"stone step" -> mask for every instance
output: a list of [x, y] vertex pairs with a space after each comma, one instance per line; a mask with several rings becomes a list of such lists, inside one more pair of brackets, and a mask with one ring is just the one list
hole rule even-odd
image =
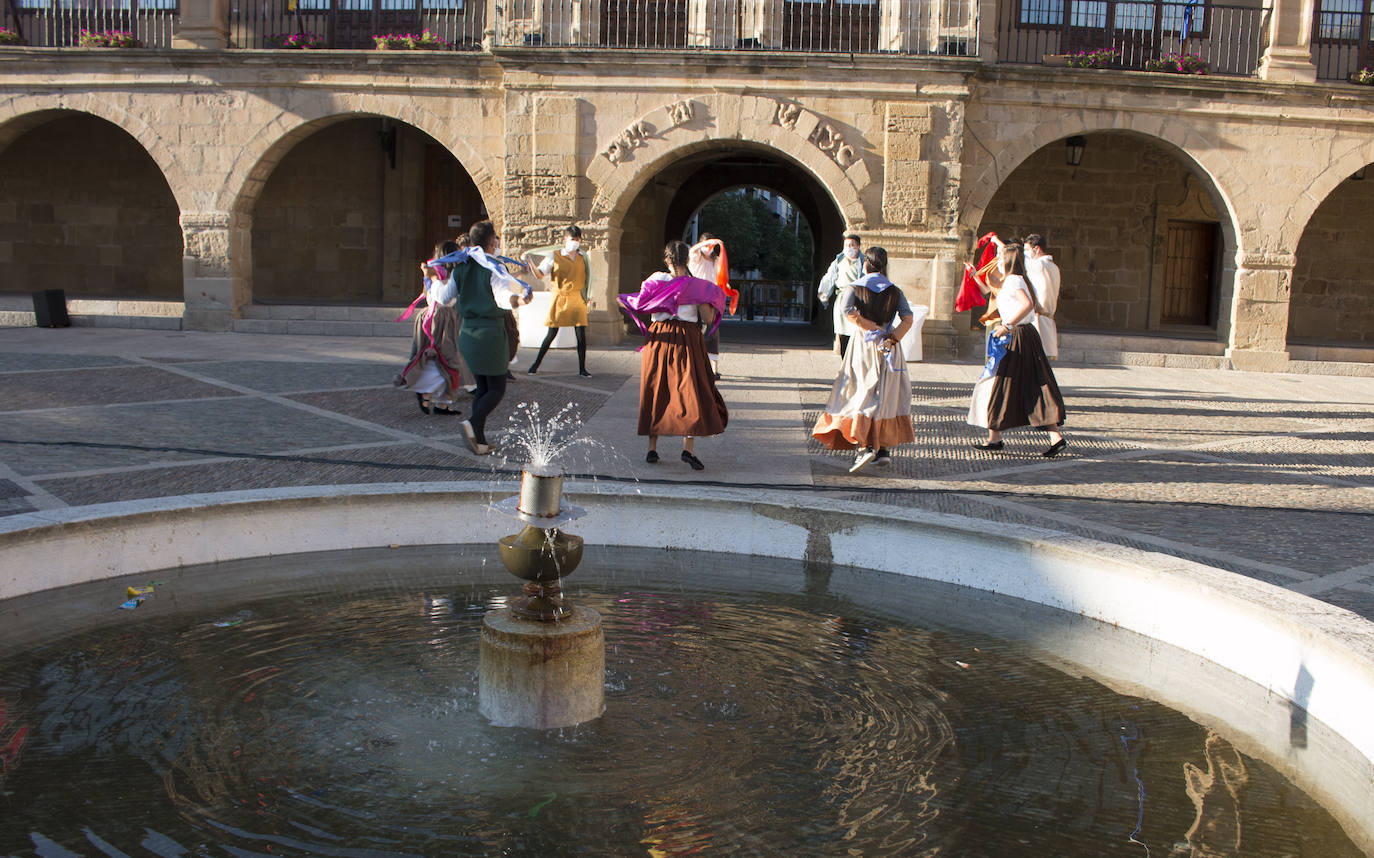
[[[87, 298], [70, 298], [65, 302], [69, 318], [73, 327], [129, 328], [169, 330], [180, 330], [184, 306], [183, 302]], [[37, 324], [31, 294], [0, 296], [0, 326], [31, 327]]]
[[363, 323], [391, 323], [404, 311], [404, 307], [386, 306], [254, 304], [243, 307], [240, 318], [255, 320], [345, 322]]
[[321, 336], [384, 337], [409, 338], [413, 331], [409, 321], [401, 323], [393, 321], [398, 312], [391, 310], [391, 316], [384, 322], [306, 319], [273, 319], [241, 318], [234, 321], [233, 331], [243, 333], [274, 334]]

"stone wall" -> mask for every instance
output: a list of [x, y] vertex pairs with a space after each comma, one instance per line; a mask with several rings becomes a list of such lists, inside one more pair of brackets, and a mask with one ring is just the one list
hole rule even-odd
[[1095, 330], [1145, 330], [1158, 327], [1163, 261], [1163, 231], [1169, 219], [1217, 220], [1210, 202], [1182, 161], [1164, 148], [1137, 136], [1110, 133], [1090, 135], [1080, 166], [1068, 166], [1063, 142], [1041, 148], [1012, 173], [988, 207], [978, 232], [994, 231], [1003, 237], [1042, 233], [1063, 273], [1057, 319], [1062, 327]]
[[1374, 346], [1374, 285], [1368, 251], [1370, 238], [1374, 235], [1374, 177], [1363, 181], [1348, 180], [1335, 190], [1318, 208], [1299, 243], [1291, 297], [1288, 338], [1290, 342]]
[[31, 129], [6, 148], [0, 161], [0, 240], [1, 292], [20, 292], [64, 288], [69, 297], [112, 297], [180, 301], [182, 297], [182, 232], [178, 221], [179, 209], [160, 170], [142, 147], [125, 132], [105, 121], [87, 116], [66, 115]]

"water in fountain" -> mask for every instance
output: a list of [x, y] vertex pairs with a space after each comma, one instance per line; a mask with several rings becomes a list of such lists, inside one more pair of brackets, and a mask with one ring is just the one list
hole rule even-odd
[[485, 548], [441, 548], [359, 552], [240, 562], [175, 573], [137, 613], [113, 610], [130, 581], [102, 582], [0, 605], [0, 690], [0, 749], [23, 729], [25, 741], [0, 771], [0, 854], [321, 855], [325, 856], [643, 854], [957, 855], [963, 858], [1144, 855], [1203, 856], [1360, 855], [1331, 817], [1265, 763], [1244, 754], [1219, 732], [1145, 698], [1117, 694], [1024, 639], [1007, 640], [952, 625], [966, 617], [1028, 616], [1031, 629], [1096, 626], [1083, 620], [894, 576], [759, 558], [595, 547], [578, 577], [578, 600], [603, 611], [609, 631], [605, 716], [577, 728], [543, 731], [493, 729], [477, 714], [476, 643], [483, 613], [503, 603], [510, 587]]

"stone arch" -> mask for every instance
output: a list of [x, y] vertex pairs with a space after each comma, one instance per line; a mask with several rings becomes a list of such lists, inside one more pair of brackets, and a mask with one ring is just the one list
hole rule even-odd
[[1319, 206], [1334, 192], [1339, 185], [1361, 168], [1374, 163], [1374, 141], [1363, 140], [1350, 143], [1344, 153], [1331, 160], [1325, 169], [1316, 174], [1285, 212], [1281, 227], [1284, 247], [1290, 248], [1290, 252], [1296, 253], [1298, 243]]
[[1105, 132], [1131, 133], [1164, 145], [1182, 157], [1205, 176], [1215, 205], [1222, 218], [1223, 231], [1231, 248], [1237, 255], [1246, 249], [1239, 215], [1228, 187], [1245, 188], [1249, 183], [1237, 177], [1235, 181], [1227, 181], [1237, 168], [1222, 156], [1224, 147], [1191, 129], [1150, 114], [1129, 112], [1079, 115], [1043, 122], [1028, 133], [1014, 135], [973, 180], [964, 184], [963, 202], [959, 217], [959, 230], [966, 239], [971, 239], [992, 199], [1007, 177], [1029, 157], [1044, 147], [1071, 136]]
[[172, 147], [158, 130], [140, 115], [128, 111], [111, 100], [102, 97], [97, 93], [59, 93], [16, 97], [0, 101], [0, 153], [26, 132], [63, 114], [86, 114], [109, 122], [130, 135], [144, 150], [158, 167], [180, 209], [184, 211], [191, 207], [193, 189]]
[[587, 176], [597, 188], [591, 211], [592, 219], [617, 223], [641, 190], [654, 176], [672, 162], [722, 143], [742, 144], [778, 155], [799, 165], [823, 187], [851, 227], [864, 228], [868, 219], [862, 196], [872, 182], [866, 163], [861, 155], [844, 168], [802, 134], [774, 121], [781, 101], [757, 96], [721, 96], [690, 99], [709, 108], [710, 118], [696, 117], [691, 121], [676, 125], [667, 106], [653, 111], [640, 121], [663, 132], [643, 137], [622, 162], [612, 163], [602, 146], [587, 169]]
[[341, 109], [333, 97], [319, 97], [302, 104], [283, 105], [274, 116], [262, 124], [256, 134], [244, 143], [227, 174], [216, 210], [247, 215], [267, 178], [285, 154], [306, 137], [334, 122], [371, 116], [396, 120], [418, 129], [445, 146], [474, 181], [493, 216], [497, 218], [502, 199], [500, 182], [485, 165], [466, 135], [455, 129], [451, 118], [437, 113], [417, 100], [395, 96], [362, 96], [352, 98], [348, 109]]

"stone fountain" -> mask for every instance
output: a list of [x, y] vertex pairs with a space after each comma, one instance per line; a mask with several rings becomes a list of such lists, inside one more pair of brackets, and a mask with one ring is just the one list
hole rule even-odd
[[522, 596], [510, 605], [487, 613], [481, 635], [479, 675], [479, 710], [493, 725], [544, 728], [566, 727], [597, 718], [604, 712], [605, 647], [600, 614], [589, 608], [571, 605], [562, 593], [561, 580], [575, 569], [582, 558], [583, 538], [563, 532], [562, 526], [586, 513], [581, 508], [561, 505], [562, 471], [548, 464], [539, 464], [523, 469], [519, 495], [493, 505], [495, 509], [525, 522], [524, 530], [499, 539], [501, 560], [510, 572], [525, 581]]

